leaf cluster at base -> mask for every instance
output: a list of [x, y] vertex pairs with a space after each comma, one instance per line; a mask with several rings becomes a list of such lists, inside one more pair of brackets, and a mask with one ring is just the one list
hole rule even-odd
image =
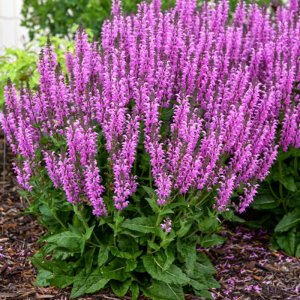
[[[111, 216], [98, 219], [91, 214], [91, 210], [88, 206], [81, 204], [75, 206], [62, 199], [64, 197], [63, 192], [53, 189], [46, 175], [43, 180], [44, 188], [40, 189], [34, 188], [30, 195], [33, 200], [28, 211], [37, 215], [41, 223], [48, 229], [48, 233], [40, 241], [44, 244], [31, 260], [38, 272], [36, 283], [39, 286], [55, 286], [61, 288], [72, 286], [71, 297], [75, 298], [85, 294], [94, 293], [108, 287], [120, 298], [128, 294], [135, 300], [141, 294], [155, 300], [184, 299], [184, 293], [191, 293], [211, 300], [210, 288], [219, 288], [218, 282], [214, 279], [215, 269], [203, 252], [197, 251], [197, 245], [209, 247], [223, 243], [224, 239], [217, 234], [220, 227], [216, 214], [207, 209], [197, 209], [179, 195], [176, 200], [164, 208], [158, 206], [152, 189], [146, 187], [138, 189], [138, 196], [131, 200], [135, 202], [126, 210], [121, 212], [114, 212]], [[171, 233], [167, 233], [162, 230], [160, 225], [167, 216], [173, 221]], [[41, 186], [41, 182], [36, 182], [37, 186]]]

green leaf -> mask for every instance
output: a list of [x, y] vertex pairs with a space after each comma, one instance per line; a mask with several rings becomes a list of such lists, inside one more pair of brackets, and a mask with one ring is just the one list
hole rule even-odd
[[254, 209], [260, 210], [271, 209], [275, 208], [279, 206], [279, 203], [272, 195], [268, 194], [258, 194], [255, 198], [251, 205]]
[[148, 217], [139, 217], [129, 220], [131, 219], [129, 219], [125, 221], [121, 224], [121, 227], [135, 231], [145, 233], [155, 233], [157, 232], [157, 228], [155, 225], [156, 218], [155, 216], [152, 216]]
[[49, 279], [50, 280], [52, 278], [53, 274], [52, 272], [44, 269], [39, 269], [38, 272], [35, 283], [36, 283], [37, 286], [44, 287], [49, 285], [50, 283]]
[[154, 198], [147, 198], [149, 197], [145, 198], [149, 204], [151, 208], [154, 213], [159, 213], [159, 208], [157, 202], [158, 201]]
[[298, 182], [297, 185], [298, 185], [297, 192], [291, 193], [290, 197], [287, 203], [288, 207], [291, 208], [298, 208], [296, 207], [300, 208], [300, 200], [299, 202], [300, 194], [300, 185]]
[[128, 252], [121, 251], [116, 247], [111, 245], [110, 250], [113, 256], [121, 258], [130, 259], [135, 259], [143, 252], [142, 250], [135, 252], [132, 253]]
[[207, 290], [209, 288], [206, 283], [205, 277], [203, 276], [201, 276], [201, 280], [199, 277], [197, 280], [190, 280], [190, 284], [193, 288], [193, 289], [198, 291], [201, 290]]
[[94, 255], [96, 248], [94, 247], [90, 249], [84, 253], [85, 269], [87, 274], [89, 274], [91, 272], [94, 258]]
[[172, 209], [168, 208], [164, 208], [163, 210], [159, 212], [159, 215], [162, 216], [167, 215], [174, 214], [174, 211]]
[[298, 243], [297, 248], [295, 252], [295, 257], [300, 258], [300, 243], [299, 245]]
[[99, 291], [103, 289], [109, 281], [109, 279], [105, 279], [103, 278], [104, 279], [99, 279], [99, 280], [92, 284], [88, 287], [87, 288], [85, 293], [87, 293], [92, 294]]
[[197, 262], [195, 265], [195, 272], [199, 274], [215, 274], [216, 272], [216, 271], [212, 263], [211, 262], [204, 253], [198, 252], [197, 253]]
[[52, 278], [49, 279], [50, 285], [52, 285], [59, 288], [65, 288], [70, 285], [74, 282], [74, 276], [70, 276], [62, 274], [54, 274], [53, 273]]
[[207, 233], [216, 232], [219, 227], [219, 223], [216, 216], [212, 215], [210, 215], [200, 220], [199, 221], [199, 230], [205, 233]]
[[151, 286], [147, 288], [142, 289], [145, 295], [151, 299], [154, 300], [171, 300], [169, 299], [178, 300], [185, 300], [184, 295], [182, 287], [179, 285], [170, 284], [155, 280], [153, 280]]
[[291, 230], [290, 232], [282, 234], [277, 234], [275, 237], [276, 241], [280, 248], [286, 252], [288, 254], [292, 256], [296, 255], [295, 254], [296, 239], [296, 235], [294, 230]]
[[135, 259], [129, 259], [131, 260], [126, 260], [126, 266], [125, 270], [126, 272], [130, 272], [134, 271], [137, 267], [137, 260]]
[[189, 278], [182, 272], [180, 268], [173, 264], [166, 270], [164, 270], [164, 265], [163, 263], [159, 261], [158, 257], [157, 257], [150, 255], [144, 255], [142, 258], [144, 266], [147, 272], [155, 279], [171, 284], [171, 283], [176, 284], [186, 284], [189, 282]]
[[150, 240], [147, 241], [149, 247], [154, 250], [157, 251], [160, 249], [160, 246], [154, 242], [153, 242]]
[[93, 225], [93, 226], [88, 228], [85, 233], [84, 236], [85, 241], [88, 241], [90, 238], [93, 232], [95, 225]]
[[112, 281], [111, 280], [110, 285], [114, 293], [119, 297], [124, 297], [126, 294], [131, 284], [131, 279], [129, 279], [124, 282], [116, 281]]
[[205, 235], [201, 237], [199, 237], [198, 241], [201, 246], [205, 248], [209, 248], [214, 246], [221, 245], [225, 242], [226, 239], [223, 237], [219, 235], [215, 234], [208, 234], [210, 235]]
[[100, 272], [100, 270], [95, 270], [95, 271], [88, 275], [84, 275], [84, 270], [75, 277], [73, 287], [71, 293], [71, 298], [75, 298], [85, 294], [86, 293], [93, 293], [100, 290], [105, 287], [105, 286], [109, 280], [104, 278], [103, 277]]
[[109, 265], [102, 268], [103, 276], [108, 279], [112, 279], [121, 281], [125, 281], [129, 276], [129, 273], [126, 272], [126, 260], [124, 260], [120, 258], [116, 258], [110, 262]]
[[180, 220], [180, 228], [176, 233], [176, 235], [180, 238], [185, 236], [189, 231], [192, 225], [192, 222], [187, 222]]
[[177, 241], [177, 249], [178, 251], [181, 255], [185, 263], [185, 264], [188, 276], [189, 275], [193, 274], [194, 270], [194, 268], [197, 258], [196, 249], [196, 245], [193, 243], [186, 243], [179, 239]]
[[137, 300], [139, 296], [139, 287], [137, 283], [133, 282], [131, 285], [130, 289], [132, 298], [132, 300]]
[[65, 248], [67, 250], [71, 252], [80, 252], [83, 239], [79, 234], [70, 231], [67, 231], [51, 236], [45, 240], [48, 241], [46, 242], [55, 244], [59, 247]]
[[274, 230], [276, 232], [283, 232], [287, 231], [296, 226], [299, 224], [300, 224], [300, 208], [295, 208], [294, 210], [286, 214], [277, 225]]
[[157, 196], [154, 189], [151, 188], [147, 186], [142, 186], [142, 187], [145, 191], [150, 197], [151, 198], [153, 199], [157, 197]]
[[42, 247], [39, 252], [38, 252], [30, 259], [33, 265], [39, 270], [46, 270], [51, 272], [52, 273], [57, 274], [61, 274], [65, 275], [72, 274], [73, 270], [73, 266], [70, 264], [64, 261], [49, 260], [44, 258], [44, 252], [43, 254], [44, 247]]
[[[167, 249], [169, 246], [174, 240], [176, 236], [176, 233], [174, 231], [170, 231], [172, 232], [168, 234], [167, 237], [163, 238], [160, 244], [160, 246], [164, 248], [165, 249]], [[159, 231], [163, 233], [164, 234], [166, 233], [161, 230]]]
[[98, 258], [98, 267], [100, 267], [106, 263], [108, 259], [109, 255], [109, 249], [106, 245], [106, 247], [102, 247], [99, 249]]
[[218, 281], [210, 274], [205, 274], [201, 272], [202, 271], [198, 269], [198, 273], [195, 279], [191, 280], [190, 283], [196, 291], [197, 290], [207, 290], [213, 288], [220, 288], [220, 285]]
[[202, 297], [206, 299], [214, 299], [211, 294], [208, 290], [195, 290], [196, 297], [197, 296]]
[[280, 178], [280, 181], [286, 189], [292, 192], [293, 192], [297, 191], [297, 187], [295, 183], [294, 177], [292, 176], [286, 176], [282, 178]]
[[174, 251], [173, 247], [168, 247], [170, 248], [165, 249], [165, 251], [160, 253], [157, 253], [157, 255], [161, 254], [161, 256], [159, 258], [160, 261], [165, 263], [163, 265], [163, 270], [165, 270], [169, 269], [169, 268], [175, 260]]

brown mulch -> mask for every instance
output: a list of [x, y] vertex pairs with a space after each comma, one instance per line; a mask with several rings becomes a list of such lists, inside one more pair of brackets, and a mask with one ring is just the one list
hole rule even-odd
[[[257, 300], [261, 299], [270, 300], [275, 299], [300, 300], [300, 260], [286, 255], [279, 251], [270, 250], [270, 238], [267, 232], [262, 230], [254, 231], [245, 228], [239, 227], [232, 231], [228, 229], [223, 233], [228, 239], [224, 245], [208, 250], [199, 250], [205, 252], [215, 264], [218, 271], [217, 278], [221, 285], [221, 289], [211, 291], [215, 299], [238, 300]], [[18, 195], [16, 186], [11, 171], [10, 163], [4, 150], [3, 139], [0, 134], [0, 259], [0, 300], [5, 299], [69, 299], [70, 289], [42, 288], [35, 287], [34, 282], [36, 273], [28, 258], [39, 248], [37, 241], [43, 233], [43, 229], [32, 216], [24, 214], [27, 204]], [[118, 299], [109, 290], [100, 294], [79, 298], [83, 299], [103, 299], [114, 300]], [[199, 298], [187, 296], [190, 300]], [[126, 300], [131, 298], [125, 296]]]
[[273, 299], [300, 300], [300, 260], [296, 258], [287, 256], [286, 254], [280, 251], [271, 250], [270, 237], [266, 231], [262, 230], [252, 230], [241, 227], [236, 227], [233, 232], [229, 231], [224, 232], [223, 235], [227, 237], [226, 243], [219, 247], [208, 250], [204, 250], [216, 266], [218, 272], [217, 278], [221, 285], [221, 289], [212, 292], [216, 299], [226, 299], [230, 300], [247, 299], [262, 299], [266, 300]]

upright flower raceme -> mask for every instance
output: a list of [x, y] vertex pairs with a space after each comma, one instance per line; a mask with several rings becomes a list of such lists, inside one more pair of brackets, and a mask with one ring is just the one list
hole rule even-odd
[[[68, 201], [75, 203], [83, 201], [92, 206], [94, 215], [103, 216], [108, 214], [106, 199], [112, 199], [116, 209], [121, 210], [127, 207], [140, 182], [145, 175], [145, 170], [138, 172], [141, 161], [148, 158], [151, 175], [150, 185], [154, 187], [159, 205], [165, 205], [173, 200], [175, 195], [188, 193], [192, 190], [214, 191], [217, 208], [222, 209], [229, 205], [232, 192], [239, 188], [245, 192], [234, 205], [242, 212], [251, 202], [261, 181], [266, 177], [280, 147], [286, 148], [300, 146], [300, 100], [299, 96], [300, 68], [300, 32], [299, 7], [296, 1], [292, 0], [288, 7], [279, 7], [274, 16], [254, 5], [246, 6], [242, 1], [237, 7], [235, 14], [230, 18], [228, 1], [224, 0], [214, 4], [206, 3], [197, 9], [196, 0], [177, 0], [175, 8], [164, 11], [160, 11], [161, 1], [153, 0], [150, 4], [140, 3], [136, 14], [126, 17], [122, 12], [120, 0], [113, 0], [112, 19], [104, 23], [100, 41], [89, 42], [86, 34], [82, 28], [77, 31], [75, 53], [66, 53], [67, 81], [57, 65], [57, 59], [50, 44], [41, 53], [38, 66], [40, 77], [39, 89], [35, 92], [24, 86], [18, 94], [10, 81], [5, 89], [6, 106], [1, 125], [14, 152], [21, 160], [15, 167], [19, 183], [26, 189], [31, 190], [30, 179], [36, 166], [45, 166], [54, 186], [64, 190]], [[42, 149], [44, 163], [38, 162], [37, 149]], [[52, 147], [56, 139], [64, 146]], [[105, 160], [99, 160], [105, 151]], [[278, 140], [278, 129], [282, 129]], [[162, 226], [168, 228], [166, 221]]]

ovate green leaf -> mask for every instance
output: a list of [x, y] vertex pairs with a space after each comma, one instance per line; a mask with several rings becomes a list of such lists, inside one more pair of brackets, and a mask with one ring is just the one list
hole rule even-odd
[[292, 192], [293, 192], [297, 191], [297, 187], [295, 183], [294, 177], [292, 176], [286, 176], [282, 178], [280, 178], [280, 181], [286, 189]]
[[151, 216], [149, 217], [139, 217], [129, 220], [131, 219], [129, 219], [125, 221], [121, 224], [121, 227], [135, 231], [141, 232], [144, 233], [156, 233], [157, 229], [157, 228], [155, 225], [156, 218], [155, 216]]
[[98, 267], [100, 267], [106, 263], [108, 259], [109, 255], [109, 248], [104, 246], [99, 249], [98, 260]]
[[144, 294], [151, 299], [156, 300], [184, 300], [184, 295], [182, 287], [180, 285], [168, 284], [160, 281], [154, 280], [153, 280], [151, 286], [147, 288], [143, 289]]
[[198, 241], [201, 246], [205, 248], [209, 248], [215, 246], [220, 245], [224, 243], [226, 239], [223, 237], [219, 235], [215, 234], [206, 234], [208, 235], [204, 235], [200, 237], [199, 237]]
[[108, 279], [112, 279], [121, 281], [125, 281], [129, 276], [129, 273], [126, 272], [126, 260], [120, 259], [121, 258], [116, 258], [110, 262], [109, 265], [102, 268], [103, 276]]
[[102, 277], [101, 271], [98, 269], [91, 273], [92, 274], [85, 275], [83, 271], [76, 276], [74, 280], [72, 292], [71, 290], [71, 298], [75, 298], [85, 294], [88, 293], [93, 293], [100, 290], [105, 287], [106, 283], [110, 280]]
[[179, 239], [177, 241], [177, 249], [180, 254], [184, 260], [187, 272], [188, 276], [189, 275], [193, 274], [195, 265], [197, 258], [196, 249], [196, 245], [193, 243], [186, 243]]
[[131, 285], [130, 289], [132, 298], [132, 300], [137, 300], [139, 295], [139, 287], [137, 283], [133, 282]]
[[80, 252], [82, 241], [83, 243], [83, 237], [78, 234], [70, 231], [66, 231], [52, 236], [46, 239], [47, 242], [55, 244], [59, 247], [65, 248], [67, 250], [71, 252]]
[[164, 266], [160, 262], [157, 257], [150, 255], [146, 255], [142, 257], [144, 266], [147, 272], [155, 279], [162, 281], [166, 283], [175, 284], [185, 285], [189, 282], [189, 278], [184, 274], [180, 268], [173, 264], [166, 270], [164, 270]]
[[296, 225], [300, 224], [300, 208], [295, 208], [294, 210], [286, 214], [277, 225], [274, 230], [276, 232], [284, 232], [289, 230], [293, 227], [298, 226]]
[[126, 294], [131, 284], [131, 279], [129, 279], [123, 282], [118, 281], [114, 281], [114, 280], [110, 282], [110, 285], [114, 293], [119, 297], [124, 297]]
[[269, 194], [258, 194], [255, 198], [251, 205], [253, 208], [258, 210], [271, 209], [275, 208], [279, 206], [279, 204], [273, 196]]

